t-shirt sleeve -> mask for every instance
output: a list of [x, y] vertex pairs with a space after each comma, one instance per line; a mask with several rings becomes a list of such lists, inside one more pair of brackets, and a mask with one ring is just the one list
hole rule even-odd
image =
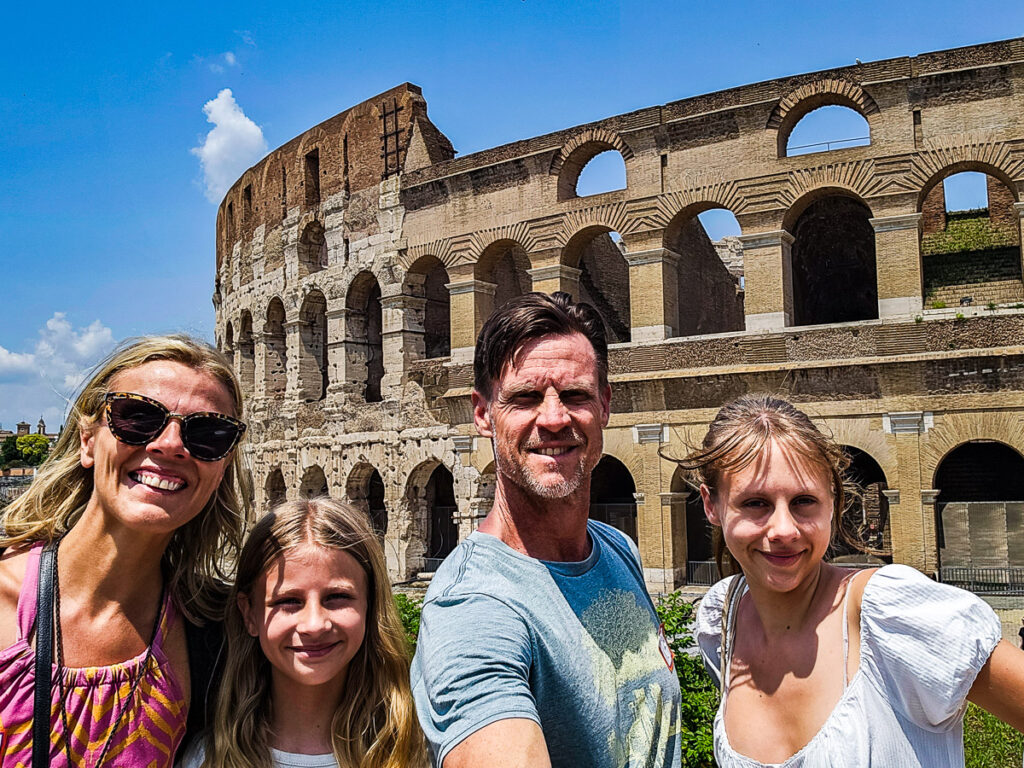
[[865, 588], [861, 612], [861, 664], [896, 709], [922, 728], [939, 731], [954, 727], [962, 716], [968, 692], [1002, 636], [1000, 622], [992, 609], [975, 595], [954, 587], [934, 582], [907, 565], [886, 566], [872, 575]]
[[736, 577], [729, 577], [714, 584], [700, 601], [697, 609], [695, 627], [697, 643], [706, 669], [718, 688], [722, 687], [720, 676], [720, 657], [723, 607], [730, 579]]
[[412, 687], [419, 719], [437, 765], [441, 765], [448, 752], [477, 730], [502, 719], [527, 718], [540, 724], [536, 703], [529, 685], [532, 656], [532, 645], [529, 629], [520, 615], [504, 603], [488, 595], [471, 594], [439, 598], [424, 605], [412, 674]]

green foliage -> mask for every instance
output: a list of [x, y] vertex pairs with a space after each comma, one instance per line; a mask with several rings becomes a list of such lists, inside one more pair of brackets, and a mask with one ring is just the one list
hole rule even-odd
[[39, 466], [47, 458], [49, 451], [49, 440], [43, 435], [37, 434], [21, 435], [16, 440], [17, 448], [23, 460], [33, 466]]
[[415, 652], [420, 622], [420, 616], [423, 602], [411, 598], [403, 593], [395, 593], [394, 598], [401, 622], [407, 638], [411, 652]]
[[990, 311], [995, 311], [997, 307], [996, 303], [993, 301], [989, 301], [986, 305], [986, 309]]
[[931, 303], [931, 308], [936, 309], [941, 309], [946, 308], [947, 305], [946, 302], [937, 300]]
[[1017, 246], [1017, 234], [1013, 228], [992, 227], [986, 210], [982, 211], [964, 212], [948, 218], [946, 230], [929, 234], [923, 237], [921, 243], [921, 253], [926, 256], [930, 255], [984, 250]]
[[969, 704], [964, 722], [964, 734], [965, 764], [966, 768], [1020, 768], [1022, 761], [1022, 751], [1024, 751], [1024, 735], [973, 704]]
[[687, 652], [696, 645], [690, 630], [694, 615], [694, 606], [688, 602], [676, 591], [661, 598], [656, 606], [672, 651], [682, 693], [681, 741], [682, 753], [682, 765], [688, 768], [709, 768], [715, 765], [713, 754], [713, 723], [719, 700], [719, 693], [712, 680], [705, 670], [700, 657]]
[[0, 461], [5, 466], [22, 458], [17, 446], [17, 436], [11, 435], [5, 438], [0, 449]]
[[957, 312], [955, 315], [954, 320], [957, 321], [963, 321], [965, 320], [965, 316], [962, 312]]
[[915, 315], [914, 320], [915, 323], [922, 323], [923, 321], [923, 316], [921, 315]]

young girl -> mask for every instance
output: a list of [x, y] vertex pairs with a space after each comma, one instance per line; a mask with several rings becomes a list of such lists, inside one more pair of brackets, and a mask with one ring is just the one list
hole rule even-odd
[[1001, 639], [1000, 623], [987, 604], [968, 592], [933, 582], [912, 568], [898, 564], [854, 574], [822, 562], [851, 496], [842, 476], [848, 462], [840, 447], [820, 433], [807, 416], [783, 400], [748, 395], [723, 407], [710, 427], [701, 449], [681, 463], [696, 475], [708, 519], [716, 528], [716, 555], [742, 574], [718, 582], [700, 603], [697, 620], [698, 641], [704, 660], [723, 691], [714, 726], [715, 754], [720, 768], [768, 766], [889, 766], [935, 768], [964, 765], [962, 721], [966, 698], [978, 703], [1018, 729], [1024, 727], [1024, 654]]
[[324, 497], [281, 504], [258, 522], [249, 535], [241, 553], [233, 595], [237, 608], [226, 616], [228, 647], [223, 687], [218, 698], [214, 726], [202, 745], [185, 755], [185, 767], [240, 768], [282, 766], [321, 766], [335, 768], [402, 768], [421, 765], [423, 753], [408, 683], [408, 656], [403, 632], [392, 598], [382, 551], [365, 515], [348, 506]]

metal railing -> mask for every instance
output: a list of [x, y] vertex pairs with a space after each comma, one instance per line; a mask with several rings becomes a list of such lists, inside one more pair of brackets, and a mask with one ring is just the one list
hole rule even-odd
[[939, 581], [959, 587], [978, 594], [995, 595], [1024, 595], [1024, 567], [982, 567], [942, 566], [939, 571]]
[[687, 561], [687, 585], [710, 586], [719, 581], [721, 577], [716, 563], [713, 561]]
[[[813, 152], [822, 151], [830, 151], [834, 148], [838, 149], [844, 146], [864, 146], [870, 144], [870, 136], [845, 139], [813, 143], [787, 147], [787, 156], [791, 156], [799, 154], [808, 154], [812, 152], [798, 151], [811, 149], [817, 147], [824, 147], [824, 149], [812, 149]], [[854, 142], [866, 142], [866, 144], [854, 144]]]
[[435, 573], [445, 558], [441, 557], [437, 558], [426, 557], [428, 558], [424, 558], [424, 563], [423, 572], [430, 573]]

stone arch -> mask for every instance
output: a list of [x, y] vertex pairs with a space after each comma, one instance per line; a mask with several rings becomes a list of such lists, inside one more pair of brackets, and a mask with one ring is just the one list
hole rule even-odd
[[499, 239], [489, 244], [481, 253], [475, 265], [474, 274], [475, 279], [495, 286], [494, 301], [494, 308], [500, 308], [509, 300], [530, 291], [532, 287], [529, 272], [531, 266], [529, 256], [524, 246], [518, 241], [507, 239]]
[[[888, 500], [884, 493], [888, 488], [888, 480], [881, 463], [869, 452], [855, 446], [843, 444], [842, 448], [850, 459], [850, 465], [846, 473], [847, 479], [856, 484], [860, 491], [860, 495], [842, 517], [845, 528], [857, 541], [891, 559], [892, 549]], [[864, 561], [864, 555], [862, 551], [850, 545], [836, 535], [829, 555], [835, 560]]]
[[1024, 567], [1024, 458], [1020, 451], [1003, 442], [991, 440], [971, 440], [961, 444], [944, 455], [935, 470], [934, 488], [939, 492], [936, 499], [936, 536], [940, 562], [944, 575], [957, 568], [999, 568]]
[[1016, 202], [1020, 199], [1017, 184], [1005, 169], [996, 164], [982, 160], [974, 159], [964, 159], [944, 165], [933, 171], [921, 187], [918, 195], [917, 210], [921, 211], [928, 196], [934, 188], [948, 177], [963, 172], [978, 172], [994, 178], [1003, 184]]
[[435, 256], [427, 254], [418, 259], [408, 268], [403, 285], [403, 294], [418, 300], [412, 305], [408, 305], [406, 310], [410, 316], [405, 326], [413, 328], [412, 351], [411, 358], [429, 358], [446, 357], [450, 354], [451, 338], [450, 294], [446, 286], [449, 281], [449, 276], [444, 264]]
[[743, 274], [742, 246], [736, 238], [733, 248], [724, 243], [721, 250], [711, 240], [697, 217], [705, 211], [716, 209], [731, 210], [727, 206], [711, 201], [701, 201], [686, 206], [669, 221], [663, 236], [664, 247], [677, 256], [675, 286], [665, 285], [666, 290], [674, 293], [676, 310], [672, 336], [679, 336], [744, 330], [745, 325], [742, 280]]
[[612, 238], [613, 229], [607, 225], [593, 224], [583, 228], [570, 237], [563, 250], [562, 263], [580, 270], [579, 281], [579, 298], [595, 307], [604, 321], [608, 343], [630, 342], [631, 330], [630, 283], [629, 268], [621, 242]]
[[772, 111], [766, 125], [767, 130], [777, 131], [777, 141], [778, 157], [786, 157], [786, 150], [789, 136], [796, 124], [808, 113], [821, 107], [834, 105], [847, 107], [859, 113], [867, 120], [870, 128], [874, 116], [880, 112], [879, 107], [872, 97], [858, 85], [848, 80], [835, 78], [807, 83], [797, 88], [782, 98]]
[[590, 517], [613, 526], [627, 535], [636, 542], [638, 538], [636, 491], [636, 484], [632, 474], [627, 466], [617, 458], [609, 454], [605, 454], [591, 473]]
[[381, 381], [384, 375], [383, 354], [383, 321], [380, 284], [372, 272], [362, 271], [356, 275], [350, 284], [346, 299], [346, 333], [345, 348], [346, 381], [357, 388], [366, 402], [378, 402], [382, 400]]
[[280, 467], [276, 467], [268, 473], [264, 486], [264, 493], [266, 508], [268, 510], [274, 506], [285, 501], [287, 497], [286, 483], [282, 471]]
[[252, 316], [248, 310], [243, 310], [238, 323], [238, 334], [236, 344], [236, 351], [234, 363], [244, 392], [250, 397], [254, 394], [255, 378], [255, 347]]
[[300, 484], [299, 491], [300, 497], [307, 498], [315, 496], [328, 495], [329, 491], [329, 485], [324, 470], [318, 465], [315, 464], [308, 467], [304, 470]]
[[794, 238], [791, 248], [793, 325], [809, 325], [874, 319], [878, 317], [878, 293], [874, 227], [870, 223], [873, 213], [861, 197], [842, 187], [825, 187], [813, 190], [795, 201], [785, 216], [784, 226]]
[[382, 540], [387, 533], [389, 520], [385, 497], [385, 487], [379, 471], [371, 464], [364, 462], [356, 465], [350, 473], [346, 485], [346, 498], [351, 504], [364, 512], [367, 516], [375, 532]]
[[[410, 525], [410, 546], [407, 551], [407, 569], [433, 571], [454, 544], [451, 538], [453, 529], [457, 541], [458, 532], [455, 510], [450, 508], [454, 502], [454, 484], [452, 474], [437, 457], [431, 457], [419, 463], [410, 473], [406, 485], [403, 502]], [[443, 492], [438, 495], [439, 483]]]
[[235, 342], [233, 325], [230, 320], [226, 324], [224, 334], [220, 346], [221, 350], [228, 358], [233, 360], [233, 356], [235, 349]]
[[670, 490], [672, 494], [672, 524], [674, 529], [681, 532], [678, 537], [686, 543], [686, 584], [709, 585], [718, 580], [718, 572], [714, 563], [713, 540], [713, 529], [705, 514], [703, 503], [699, 491], [691, 487], [687, 480], [685, 472], [677, 466], [670, 481]]
[[322, 400], [326, 397], [329, 381], [327, 323], [326, 315], [327, 301], [323, 293], [317, 289], [309, 291], [304, 298], [299, 313], [300, 330], [299, 369], [299, 399], [306, 402]]
[[275, 296], [269, 302], [266, 314], [264, 327], [265, 361], [264, 379], [266, 397], [279, 399], [284, 397], [287, 387], [287, 342], [285, 328], [285, 311], [283, 303], [279, 297]]
[[328, 250], [324, 226], [319, 220], [313, 219], [303, 227], [298, 244], [298, 270], [300, 278], [324, 270], [328, 265]]
[[627, 164], [633, 157], [633, 152], [629, 145], [615, 132], [602, 128], [585, 130], [571, 138], [553, 159], [550, 172], [558, 177], [557, 184], [557, 196], [560, 201], [577, 197], [576, 188], [580, 173], [590, 160], [597, 155], [608, 150], [618, 151]]

